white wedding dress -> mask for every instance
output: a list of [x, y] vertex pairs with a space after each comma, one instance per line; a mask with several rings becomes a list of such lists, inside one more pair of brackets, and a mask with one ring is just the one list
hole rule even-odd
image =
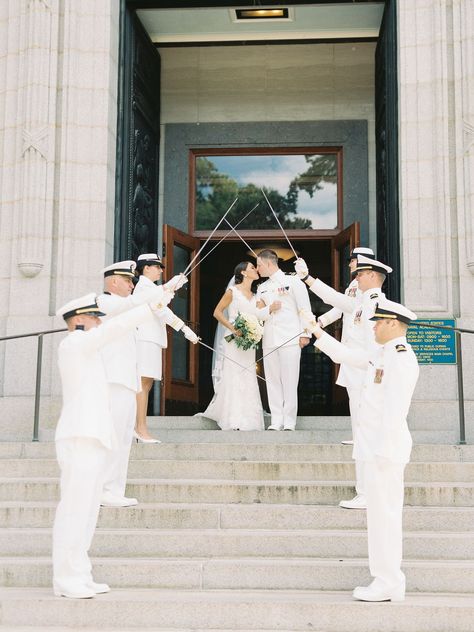
[[[255, 361], [256, 357], [255, 349], [244, 350], [237, 347], [234, 341], [228, 342], [222, 339], [216, 341], [216, 348], [223, 352], [217, 359], [219, 369], [214, 384], [215, 394], [207, 409], [198, 415], [216, 421], [222, 430], [240, 430], [245, 431], [264, 430], [264, 423], [263, 410], [257, 381]], [[230, 286], [233, 297], [228, 309], [228, 318], [232, 323], [239, 313], [244, 314], [253, 314], [262, 320], [268, 315], [268, 308], [257, 309], [255, 295], [250, 300], [239, 290], [238, 285]], [[230, 335], [230, 331], [224, 328], [224, 335]], [[240, 367], [248, 367], [247, 371]]]

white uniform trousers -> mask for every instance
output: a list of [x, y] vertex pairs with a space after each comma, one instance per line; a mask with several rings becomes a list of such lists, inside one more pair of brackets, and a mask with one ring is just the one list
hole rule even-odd
[[375, 462], [365, 462], [365, 473], [367, 508], [368, 547], [370, 573], [375, 579], [375, 586], [382, 589], [395, 587], [405, 582], [405, 574], [401, 571], [402, 553], [402, 518], [404, 498], [404, 464], [396, 463], [381, 457], [375, 457]]
[[[301, 350], [298, 344], [279, 348], [264, 359], [264, 365], [267, 391], [271, 417], [271, 425], [275, 428], [288, 428], [295, 429], [298, 404], [297, 393], [299, 377]], [[269, 353], [271, 349], [263, 352]]]
[[[357, 440], [358, 420], [359, 407], [362, 391], [362, 387], [346, 386], [349, 399], [349, 403], [353, 441], [355, 446]], [[356, 459], [355, 463], [356, 479], [356, 493], [359, 495], [365, 495], [365, 485], [364, 481], [365, 473], [365, 463]]]
[[136, 393], [132, 390], [122, 385], [109, 383], [111, 412], [117, 439], [117, 447], [110, 452], [109, 461], [104, 481], [104, 491], [112, 494], [117, 497], [123, 498], [125, 494], [128, 466], [131, 447], [136, 416]]
[[61, 498], [57, 508], [53, 529], [53, 584], [56, 591], [64, 590], [74, 592], [92, 581], [91, 564], [88, 555], [96, 525], [99, 512], [103, 481], [109, 451], [98, 440], [90, 438], [59, 439], [56, 443], [57, 458], [61, 471], [60, 486]]

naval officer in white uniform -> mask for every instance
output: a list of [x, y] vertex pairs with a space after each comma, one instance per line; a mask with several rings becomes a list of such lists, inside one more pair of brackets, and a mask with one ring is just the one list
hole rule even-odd
[[[350, 334], [350, 322], [351, 312], [343, 312], [339, 307], [334, 307], [321, 315], [318, 319], [318, 323], [324, 328], [338, 320], [342, 317], [341, 343], [347, 344]], [[357, 265], [357, 256], [361, 254], [369, 258], [375, 259], [373, 249], [366, 247], [356, 247], [351, 250], [348, 263], [349, 269], [352, 276]], [[353, 398], [351, 406], [350, 388], [348, 388], [347, 374], [347, 368], [341, 365], [336, 382], [337, 385], [345, 387], [348, 393], [350, 411], [351, 415], [351, 426], [355, 425], [353, 419], [355, 414], [354, 407], [356, 403]], [[360, 303], [362, 300], [362, 292], [358, 286], [358, 282], [356, 278], [352, 279], [345, 291], [345, 295], [357, 299]], [[353, 444], [353, 440], [343, 440], [342, 444]]]
[[[137, 358], [138, 370], [141, 380], [141, 389], [137, 394], [137, 409], [135, 430], [134, 435], [137, 441], [144, 443], [159, 443], [159, 441], [150, 436], [146, 423], [146, 417], [149, 394], [155, 380], [162, 380], [162, 361], [163, 349], [168, 347], [166, 324], [176, 331], [181, 331], [187, 340], [196, 345], [199, 339], [192, 329], [188, 326], [167, 307], [151, 321], [140, 325], [137, 329]], [[139, 256], [137, 260], [136, 273], [140, 276], [134, 290], [134, 296], [139, 297], [157, 287], [155, 283], [161, 279], [164, 266], [159, 256], [155, 253], [147, 253]]]
[[[310, 276], [306, 264], [303, 259], [298, 259], [295, 264], [295, 269], [299, 277], [303, 279], [314, 293], [318, 295], [324, 302], [339, 308], [344, 313], [351, 313], [348, 322], [346, 344], [351, 348], [369, 351], [374, 348], [375, 344], [373, 325], [370, 320], [374, 312], [377, 302], [386, 297], [381, 289], [387, 274], [392, 273], [392, 268], [379, 261], [362, 255], [357, 255], [357, 265], [354, 271], [361, 297], [352, 297], [338, 292], [321, 281]], [[360, 397], [365, 377], [365, 371], [357, 367], [347, 365], [343, 365], [341, 369], [343, 373], [341, 379], [346, 386], [349, 397], [354, 446], [356, 445], [360, 411]], [[366, 509], [364, 474], [364, 468], [362, 463], [358, 463], [355, 456], [358, 452], [354, 449], [353, 456], [356, 460], [356, 496], [352, 499], [340, 501], [340, 506], [347, 509]]]
[[[105, 479], [101, 505], [106, 506], [122, 507], [136, 505], [138, 499], [125, 497], [125, 491], [129, 458], [136, 416], [136, 396], [141, 387], [137, 364], [136, 329], [105, 346], [101, 351], [109, 387], [111, 407], [118, 440], [118, 449], [113, 452]], [[162, 287], [154, 286], [145, 297], [131, 295], [136, 265], [134, 261], [121, 261], [108, 266], [103, 270], [105, 292], [97, 297], [99, 307], [106, 315], [105, 320], [144, 302], [145, 298], [159, 301], [163, 295], [164, 289], [174, 291], [188, 281], [184, 275], [178, 275]]]
[[138, 307], [112, 319], [100, 327], [100, 316], [104, 315], [97, 306], [95, 294], [88, 294], [65, 305], [56, 312], [65, 319], [69, 332], [58, 347], [58, 362], [62, 386], [63, 404], [55, 435], [56, 451], [61, 473], [61, 498], [57, 508], [53, 529], [53, 587], [56, 595], [72, 598], [88, 598], [110, 590], [107, 584], [100, 584], [93, 581], [88, 553], [97, 521], [104, 477], [110, 454], [115, 447], [117, 441], [114, 421], [111, 414], [108, 385], [100, 351], [103, 346], [133, 331], [138, 324], [154, 317], [148, 305]]
[[410, 456], [412, 441], [407, 422], [407, 416], [419, 373], [418, 363], [415, 354], [405, 338], [409, 323], [417, 318], [415, 314], [402, 305], [391, 301], [380, 299], [371, 320], [375, 322], [375, 339], [378, 347], [368, 352], [361, 349], [350, 348], [340, 343], [326, 333], [313, 321], [309, 328], [317, 338], [315, 345], [332, 358], [334, 362], [344, 362], [365, 371], [365, 376], [360, 402], [360, 421], [357, 441], [354, 445], [355, 458], [364, 464], [367, 506], [368, 547], [370, 572], [374, 579], [368, 587], [357, 587], [353, 593], [354, 598], [365, 601], [402, 601], [405, 595], [405, 576], [401, 569], [402, 555], [402, 516], [404, 496], [404, 470]]
[[300, 367], [301, 349], [311, 341], [304, 332], [304, 324], [298, 311], [311, 309], [307, 289], [297, 276], [285, 274], [278, 266], [278, 257], [273, 250], [262, 250], [257, 259], [257, 272], [268, 279], [257, 288], [257, 300], [261, 299], [268, 307], [275, 301], [281, 302], [281, 308], [271, 314], [265, 321], [262, 343], [264, 355], [269, 354], [264, 360], [264, 365], [268, 398], [271, 415], [271, 424], [268, 430], [295, 430], [298, 404], [297, 395]]

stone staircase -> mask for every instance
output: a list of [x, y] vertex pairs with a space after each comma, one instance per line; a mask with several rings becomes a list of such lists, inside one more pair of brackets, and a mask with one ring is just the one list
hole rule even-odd
[[81, 601], [54, 598], [51, 588], [51, 527], [59, 491], [53, 442], [0, 444], [0, 630], [121, 630], [272, 630], [330, 632], [471, 632], [474, 628], [474, 446], [416, 445], [407, 471], [404, 562], [409, 595], [404, 603], [366, 604], [351, 600], [352, 588], [369, 583], [364, 512], [338, 509], [337, 501], [353, 494], [353, 465], [350, 459], [351, 447], [314, 441], [332, 430], [313, 427], [311, 420], [300, 420], [305, 429], [294, 433], [245, 433], [216, 431], [210, 421], [184, 418], [152, 420], [155, 433], [167, 442], [160, 445], [133, 445], [127, 492], [140, 498], [139, 506], [125, 509], [102, 508], [92, 552], [96, 580], [111, 583], [112, 593]]

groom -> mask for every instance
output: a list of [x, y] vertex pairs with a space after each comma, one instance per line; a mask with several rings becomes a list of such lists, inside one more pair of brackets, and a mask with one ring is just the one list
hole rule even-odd
[[303, 282], [295, 276], [283, 273], [278, 266], [278, 257], [274, 250], [262, 250], [257, 258], [257, 270], [261, 277], [268, 278], [257, 288], [257, 299], [262, 300], [268, 307], [274, 300], [281, 301], [281, 309], [271, 314], [265, 321], [263, 339], [264, 366], [271, 417], [271, 424], [268, 430], [295, 430], [297, 411], [297, 392], [299, 377], [301, 349], [309, 343], [310, 339], [304, 331], [306, 324], [299, 316], [300, 310], [307, 310], [310, 305], [308, 294]]

